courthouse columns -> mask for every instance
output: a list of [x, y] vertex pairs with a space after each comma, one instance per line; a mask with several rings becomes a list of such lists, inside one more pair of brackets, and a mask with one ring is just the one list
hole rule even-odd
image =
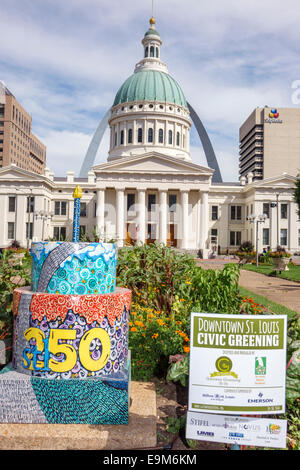
[[137, 210], [138, 214], [137, 223], [137, 242], [144, 243], [145, 243], [146, 233], [145, 228], [146, 230], [146, 204], [145, 206], [146, 200], [146, 191], [139, 188], [138, 193], [138, 205]]
[[105, 232], [105, 226], [104, 222], [105, 212], [105, 190], [100, 188], [97, 192], [96, 214], [96, 219], [97, 235], [99, 236], [100, 240], [104, 238]]
[[165, 244], [167, 243], [167, 191], [163, 190], [159, 192], [159, 242]]
[[182, 226], [181, 233], [181, 248], [186, 249], [189, 247], [189, 217], [188, 198], [189, 194], [188, 190], [183, 190], [180, 192], [181, 200], [181, 211], [182, 219], [181, 228]]
[[208, 203], [208, 192], [202, 192], [201, 195], [201, 207], [200, 228], [200, 241], [201, 239], [200, 248], [201, 249], [203, 254], [203, 258], [207, 258], [208, 254], [208, 248], [207, 244], [208, 234], [208, 220], [209, 216]]
[[116, 192], [116, 232], [118, 244], [119, 246], [123, 246], [124, 240], [124, 227], [125, 223], [124, 216], [124, 189], [117, 189]]

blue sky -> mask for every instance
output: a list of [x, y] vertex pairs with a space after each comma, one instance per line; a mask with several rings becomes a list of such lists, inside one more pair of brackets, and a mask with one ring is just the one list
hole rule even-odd
[[[111, 105], [120, 86], [133, 71], [135, 64], [142, 58], [143, 50], [141, 40], [148, 27], [151, 14], [151, 0], [7, 0], [0, 0], [0, 78], [32, 116], [34, 133], [47, 145], [47, 165], [58, 176], [63, 176], [68, 169], [78, 174], [81, 164], [98, 123]], [[299, 45], [300, 41], [300, 9], [296, 0], [213, 0], [155, 0], [156, 27], [163, 41], [161, 55], [171, 74], [180, 84], [188, 100], [199, 115], [207, 130], [216, 153], [224, 181], [235, 181], [238, 177], [238, 135], [239, 127], [255, 107], [267, 105], [278, 108], [300, 106], [292, 97], [295, 92], [292, 86], [300, 77]], [[196, 134], [191, 132], [191, 156], [195, 163], [206, 164], [200, 142]], [[108, 130], [97, 156], [96, 163], [106, 161], [108, 146]]]

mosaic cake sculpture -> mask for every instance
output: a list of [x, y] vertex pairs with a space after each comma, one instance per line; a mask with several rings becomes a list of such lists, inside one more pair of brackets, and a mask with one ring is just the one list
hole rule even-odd
[[19, 288], [14, 291], [14, 327], [12, 363], [0, 372], [0, 422], [122, 424], [128, 424], [130, 361], [128, 350], [128, 334], [131, 290], [116, 287], [117, 250], [115, 244], [68, 242], [39, 242], [32, 244], [32, 278], [31, 287]]

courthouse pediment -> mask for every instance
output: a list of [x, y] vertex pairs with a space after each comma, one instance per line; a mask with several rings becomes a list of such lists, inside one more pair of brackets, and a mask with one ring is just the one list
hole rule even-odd
[[190, 174], [210, 176], [213, 174], [214, 170], [206, 167], [154, 152], [153, 152], [142, 155], [122, 158], [109, 162], [98, 165], [93, 168], [95, 174], [105, 172], [114, 173], [114, 172], [118, 173], [165, 174]]
[[283, 188], [291, 188], [291, 186], [294, 186], [294, 182], [295, 184], [297, 178], [294, 176], [290, 175], [286, 173], [283, 173], [283, 174], [277, 177], [268, 178], [264, 180], [256, 181], [253, 184], [253, 186], [258, 187], [270, 188], [274, 187]]
[[11, 166], [3, 167], [0, 171], [0, 181], [19, 181], [34, 182], [43, 181], [46, 179], [45, 176], [26, 170], [25, 170], [14, 165], [9, 165]]

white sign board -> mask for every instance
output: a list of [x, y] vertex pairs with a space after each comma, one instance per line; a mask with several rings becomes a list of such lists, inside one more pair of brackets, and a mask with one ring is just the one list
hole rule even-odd
[[189, 411], [187, 415], [186, 436], [187, 439], [192, 439], [242, 445], [276, 448], [286, 448], [287, 420], [277, 419], [229, 416], [194, 412]]
[[246, 415], [281, 414], [285, 412], [285, 385], [287, 320], [285, 315], [239, 315], [191, 313], [191, 337], [189, 391], [189, 411], [207, 412], [219, 414]]

